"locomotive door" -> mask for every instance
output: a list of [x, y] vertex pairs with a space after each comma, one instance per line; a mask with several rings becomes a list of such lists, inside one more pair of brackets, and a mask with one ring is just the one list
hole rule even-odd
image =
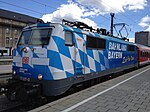
[[79, 34], [76, 35], [76, 38], [75, 49], [76, 47], [75, 52], [75, 74], [78, 75], [83, 75], [85, 73], [85, 69], [83, 68], [85, 68], [84, 64], [85, 62], [84, 58], [85, 52], [85, 43], [84, 39], [86, 36], [82, 34], [77, 35]]

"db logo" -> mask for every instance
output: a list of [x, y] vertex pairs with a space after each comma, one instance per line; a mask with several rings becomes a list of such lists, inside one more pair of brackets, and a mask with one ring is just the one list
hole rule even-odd
[[22, 60], [23, 65], [24, 64], [28, 64], [29, 62], [29, 57], [23, 57]]

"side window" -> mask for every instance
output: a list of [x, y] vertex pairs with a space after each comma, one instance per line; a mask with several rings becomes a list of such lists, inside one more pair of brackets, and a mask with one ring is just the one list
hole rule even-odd
[[147, 59], [148, 57], [148, 51], [147, 53]]
[[97, 44], [98, 49], [106, 49], [106, 40], [105, 39], [97, 38], [97, 42], [98, 46]]
[[144, 57], [146, 57], [146, 52], [144, 50]]
[[87, 36], [87, 45], [86, 43], [87, 48], [91, 48], [96, 49], [97, 47], [97, 39], [95, 37], [91, 37]]
[[86, 43], [87, 48], [98, 49], [105, 49], [106, 47], [106, 40], [104, 39], [93, 37], [87, 36], [87, 45]]
[[128, 51], [134, 51], [134, 46], [132, 45], [128, 45]]
[[143, 53], [144, 52], [140, 51], [140, 57], [143, 57]]
[[68, 31], [65, 31], [65, 45], [68, 46], [73, 46], [73, 36], [72, 32]]

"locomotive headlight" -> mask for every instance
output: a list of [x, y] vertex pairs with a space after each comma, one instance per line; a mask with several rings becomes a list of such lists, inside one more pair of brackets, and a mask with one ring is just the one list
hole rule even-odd
[[13, 74], [14, 75], [16, 75], [16, 71], [14, 69]]
[[27, 48], [25, 48], [27, 47], [23, 48], [23, 50], [26, 54], [27, 52]]
[[39, 81], [40, 80], [42, 80], [42, 75], [40, 73], [38, 76]]

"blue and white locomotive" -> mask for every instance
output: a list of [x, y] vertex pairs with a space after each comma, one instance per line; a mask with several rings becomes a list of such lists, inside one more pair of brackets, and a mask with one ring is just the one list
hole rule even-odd
[[66, 92], [72, 85], [100, 77], [106, 75], [134, 67], [138, 66], [137, 53], [137, 49], [135, 44], [125, 41], [121, 39], [112, 37], [107, 34], [105, 29], [99, 29], [95, 30], [83, 23], [79, 22], [71, 22], [63, 20], [63, 24], [53, 23], [40, 23], [33, 25], [25, 27], [23, 30], [16, 47], [14, 50], [13, 61], [13, 79], [9, 81], [10, 89], [7, 96], [12, 97], [15, 93], [15, 97], [20, 97], [29, 96], [33, 94], [39, 94], [43, 96], [56, 96]]

